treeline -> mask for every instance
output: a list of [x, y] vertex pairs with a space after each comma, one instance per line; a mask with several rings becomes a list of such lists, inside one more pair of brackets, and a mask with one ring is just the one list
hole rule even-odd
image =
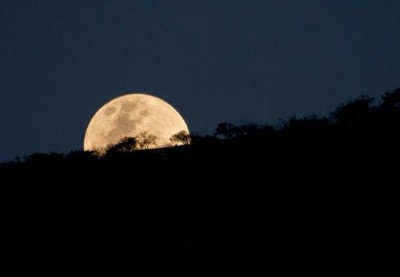
[[[96, 152], [72, 151], [66, 154], [33, 154], [25, 158], [0, 164], [0, 187], [7, 198], [6, 225], [9, 230], [9, 236], [19, 269], [31, 262], [43, 272], [70, 275], [77, 271], [114, 274], [133, 273], [146, 262], [152, 261], [158, 265], [168, 260], [169, 266], [178, 268], [187, 263], [195, 271], [216, 265], [230, 272], [236, 272], [245, 260], [262, 260], [258, 265], [273, 267], [288, 264], [307, 265], [306, 260], [318, 260], [339, 251], [343, 258], [353, 251], [366, 251], [365, 239], [371, 240], [368, 226], [378, 223], [384, 227], [396, 202], [390, 199], [398, 185], [400, 146], [400, 89], [385, 93], [379, 100], [364, 96], [339, 106], [328, 116], [312, 116], [281, 121], [280, 126], [252, 123], [240, 125], [224, 122], [218, 124], [213, 135], [179, 134], [170, 139], [178, 146], [160, 149], [137, 150], [132, 139], [126, 138], [118, 144], [108, 148], [105, 154], [99, 156]], [[372, 240], [367, 247], [373, 246]]]

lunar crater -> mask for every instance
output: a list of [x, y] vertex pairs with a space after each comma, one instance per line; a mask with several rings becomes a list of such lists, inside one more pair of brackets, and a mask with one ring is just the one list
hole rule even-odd
[[113, 114], [116, 110], [116, 108], [114, 107], [109, 107], [105, 110], [104, 114], [107, 116], [109, 116]]

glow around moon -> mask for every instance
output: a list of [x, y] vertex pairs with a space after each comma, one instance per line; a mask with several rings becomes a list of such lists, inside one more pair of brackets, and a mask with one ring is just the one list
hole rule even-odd
[[146, 132], [157, 137], [156, 144], [149, 148], [158, 148], [171, 146], [170, 141], [171, 136], [181, 131], [189, 132], [187, 125], [181, 115], [169, 104], [159, 98], [150, 95], [139, 93], [125, 95], [114, 99], [104, 105], [94, 114], [86, 130], [84, 141], [84, 150], [99, 150], [103, 149], [109, 145], [118, 143], [123, 137], [135, 137], [141, 133]]

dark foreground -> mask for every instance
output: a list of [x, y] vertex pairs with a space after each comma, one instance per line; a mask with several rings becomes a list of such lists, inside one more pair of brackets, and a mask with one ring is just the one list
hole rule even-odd
[[197, 147], [185, 147], [133, 155], [120, 160], [95, 160], [83, 152], [81, 157], [59, 158], [52, 156], [39, 157], [34, 161], [8, 166], [8, 178], [6, 184], [12, 191], [6, 193], [6, 242], [11, 245], [10, 255], [16, 263], [15, 270], [69, 276], [78, 272], [110, 274], [134, 273], [139, 270], [154, 271], [178, 271], [190, 267], [193, 272], [206, 271], [216, 266], [224, 272], [248, 271], [253, 268], [261, 269], [265, 267], [283, 270], [310, 266], [314, 263], [330, 263], [335, 255], [348, 258], [366, 247], [365, 239], [372, 243], [366, 228], [381, 216], [382, 207], [376, 207], [379, 196], [373, 194], [391, 186], [394, 168], [375, 163], [379, 158], [369, 159], [356, 149], [326, 149], [331, 156], [320, 160], [321, 153], [311, 153], [304, 149], [288, 153], [270, 149], [249, 152], [220, 145], [214, 149], [205, 150]]
[[350, 106], [350, 114], [343, 106], [332, 119], [311, 118], [291, 121], [279, 131], [259, 126], [247, 126], [242, 133], [222, 139], [207, 137], [189, 146], [115, 154], [99, 159], [87, 152], [72, 152], [68, 154], [33, 154], [24, 161], [0, 164], [0, 183], [4, 200], [2, 226], [6, 265], [12, 265], [13, 273], [38, 273], [42, 275], [69, 276], [80, 274], [120, 276], [145, 273], [224, 274], [257, 271], [264, 273], [300, 273], [341, 271], [349, 266], [364, 268], [376, 265], [385, 248], [393, 244], [391, 233], [395, 227], [400, 148], [400, 108], [396, 106], [367, 108], [368, 106]]

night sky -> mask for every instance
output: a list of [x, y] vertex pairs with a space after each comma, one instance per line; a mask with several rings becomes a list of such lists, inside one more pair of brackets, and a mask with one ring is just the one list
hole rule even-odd
[[210, 0], [145, 0], [141, 1], [127, 0], [1, 0], [0, 8], [0, 161], [23, 157], [36, 152], [47, 153], [55, 152], [62, 153], [82, 149], [84, 133], [93, 114], [105, 103], [114, 98], [130, 92], [145, 92], [161, 98], [175, 107], [185, 119], [191, 132], [211, 135], [219, 122], [225, 121], [240, 125], [248, 122], [276, 124], [292, 116], [326, 115], [339, 105], [362, 95], [377, 97], [400, 86], [400, 0]]

